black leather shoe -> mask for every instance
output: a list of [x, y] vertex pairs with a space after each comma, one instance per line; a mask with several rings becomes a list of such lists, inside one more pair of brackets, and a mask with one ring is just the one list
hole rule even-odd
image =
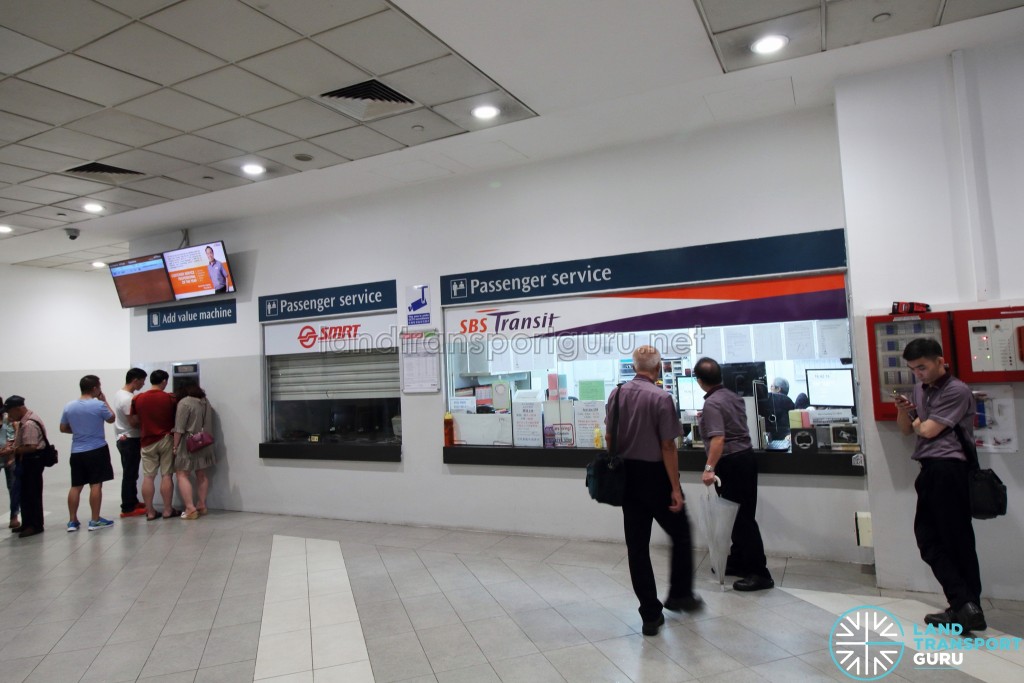
[[690, 596], [679, 598], [669, 598], [664, 601], [664, 608], [674, 612], [684, 611], [682, 612], [694, 612], [703, 609], [704, 603], [702, 599], [695, 594]]
[[752, 575], [737, 581], [733, 585], [734, 590], [746, 592], [764, 590], [773, 588], [775, 584], [772, 578], [756, 575]]
[[37, 529], [30, 527], [23, 527], [19, 534], [19, 538], [25, 538], [33, 536], [38, 534], [43, 533], [44, 529]]
[[928, 614], [924, 617], [924, 621], [927, 625], [940, 626], [945, 626], [956, 622], [956, 615], [952, 609], [947, 609], [942, 612]]
[[968, 602], [956, 612], [955, 621], [961, 625], [964, 632], [986, 630], [987, 626], [983, 612], [977, 604], [972, 602]]
[[13, 533], [19, 533], [22, 531], [23, 527], [22, 526], [18, 526], [16, 527], [10, 528], [10, 532]]
[[651, 621], [644, 621], [642, 627], [642, 632], [644, 636], [654, 636], [658, 634], [660, 628], [665, 622], [665, 618], [663, 614], [660, 614], [657, 618]]

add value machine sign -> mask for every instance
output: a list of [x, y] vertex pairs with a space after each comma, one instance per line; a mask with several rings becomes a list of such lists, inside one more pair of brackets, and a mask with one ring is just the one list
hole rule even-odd
[[217, 325], [232, 324], [237, 323], [236, 299], [224, 300], [226, 301], [208, 302], [160, 308], [147, 308], [147, 328], [148, 332]]

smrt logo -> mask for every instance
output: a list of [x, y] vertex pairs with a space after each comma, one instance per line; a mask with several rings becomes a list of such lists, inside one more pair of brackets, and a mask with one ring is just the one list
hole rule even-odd
[[861, 606], [843, 613], [834, 624], [829, 641], [831, 655], [834, 663], [848, 677], [861, 681], [874, 681], [888, 676], [902, 659], [905, 647], [902, 641], [904, 634], [902, 626], [894, 615], [883, 609], [871, 606]]
[[307, 325], [301, 329], [298, 335], [298, 341], [302, 347], [307, 349], [311, 348], [316, 344], [318, 337], [316, 330], [312, 327]]

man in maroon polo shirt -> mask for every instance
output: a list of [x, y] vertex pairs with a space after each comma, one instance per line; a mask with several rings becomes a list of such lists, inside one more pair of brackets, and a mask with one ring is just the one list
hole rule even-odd
[[[700, 609], [704, 603], [693, 592], [693, 576], [691, 535], [679, 481], [678, 456], [675, 440], [682, 432], [671, 396], [655, 383], [659, 378], [662, 366], [660, 352], [652, 346], [642, 346], [633, 351], [634, 379], [614, 389], [608, 400], [606, 416], [606, 441], [613, 444], [625, 463], [626, 487], [622, 509], [630, 575], [634, 591], [640, 602], [639, 611], [643, 622], [642, 631], [645, 636], [655, 636], [665, 621], [662, 609], [692, 611]], [[672, 540], [669, 593], [664, 603], [659, 600], [649, 550], [652, 526], [655, 519]]]
[[912, 458], [922, 466], [914, 485], [918, 496], [914, 526], [915, 535], [922, 559], [929, 565], [942, 588], [949, 605], [943, 612], [926, 615], [924, 622], [933, 625], [961, 624], [964, 631], [985, 630], [987, 626], [980, 604], [981, 582], [969, 499], [968, 482], [969, 463], [955, 430], [960, 429], [964, 439], [973, 440], [973, 427], [976, 408], [973, 394], [967, 385], [947, 372], [939, 342], [930, 338], [917, 338], [908, 343], [902, 355], [917, 381], [911, 400], [901, 395], [896, 396], [897, 422], [903, 434], [917, 436]]
[[175, 517], [180, 513], [173, 509], [174, 477], [173, 470], [174, 456], [172, 434], [175, 425], [176, 403], [174, 395], [165, 391], [169, 376], [165, 370], [154, 370], [150, 375], [151, 389], [132, 398], [130, 415], [138, 418], [140, 432], [141, 460], [143, 475], [142, 495], [147, 512], [147, 520], [151, 521], [157, 518], [153, 502], [155, 490], [155, 476], [159, 472], [161, 476], [160, 491], [163, 502], [163, 518]]

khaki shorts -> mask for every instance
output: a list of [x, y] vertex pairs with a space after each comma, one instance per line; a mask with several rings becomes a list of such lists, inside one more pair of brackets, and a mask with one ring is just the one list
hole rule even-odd
[[170, 475], [173, 471], [174, 458], [172, 434], [167, 434], [157, 442], [141, 448], [141, 463], [143, 476], [148, 477], [155, 476], [158, 472], [163, 475]]

